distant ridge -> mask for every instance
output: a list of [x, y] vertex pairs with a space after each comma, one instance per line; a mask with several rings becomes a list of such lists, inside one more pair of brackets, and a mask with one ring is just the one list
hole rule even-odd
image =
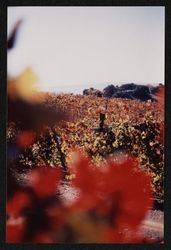
[[[104, 88], [109, 85], [121, 86], [128, 83], [117, 83], [113, 84], [112, 82], [108, 82], [106, 83], [97, 83], [87, 84], [81, 85], [81, 86], [77, 84], [71, 85], [56, 85], [55, 87], [51, 87], [49, 90], [49, 87], [41, 89], [43, 91], [58, 93], [68, 93], [79, 94], [83, 94], [83, 90], [93, 88], [98, 90], [103, 91]], [[161, 83], [153, 83], [147, 84], [149, 83], [145, 83], [141, 82], [143, 83], [134, 83], [137, 85], [143, 85], [155, 87], [159, 85]]]
[[155, 95], [159, 90], [160, 88], [164, 88], [164, 84], [160, 83], [156, 86], [155, 86], [151, 84], [145, 84], [126, 83], [121, 85], [120, 86], [112, 84], [109, 85], [102, 90], [96, 89], [92, 87], [88, 89], [84, 89], [83, 91], [83, 95], [92, 95], [100, 97], [114, 98], [118, 98], [137, 99], [141, 101], [154, 100], [155, 100]]

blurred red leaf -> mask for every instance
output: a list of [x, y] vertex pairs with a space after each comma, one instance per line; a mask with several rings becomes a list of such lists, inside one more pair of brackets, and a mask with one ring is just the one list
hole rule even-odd
[[57, 228], [60, 230], [60, 226], [61, 228], [64, 223], [65, 223], [65, 219], [68, 213], [68, 210], [60, 204], [56, 203], [54, 205], [50, 205], [52, 206], [46, 208], [45, 211], [49, 219], [49, 220], [51, 227], [52, 228], [58, 229]]
[[90, 160], [81, 156], [75, 165], [76, 171], [76, 177], [73, 181], [73, 185], [81, 190], [81, 194], [75, 204], [72, 206], [76, 209], [81, 210], [79, 209], [85, 210], [89, 209], [96, 208], [99, 213], [103, 215], [112, 217], [113, 224], [117, 225], [117, 227], [124, 227], [128, 226], [133, 228], [138, 226], [141, 222], [149, 208], [152, 206], [152, 198], [150, 177], [144, 172], [140, 169], [139, 164], [137, 160], [131, 157], [125, 158], [127, 159], [122, 158], [122, 161], [117, 159], [117, 161], [110, 160], [106, 161], [108, 166], [104, 172], [100, 171], [97, 167], [92, 168], [90, 165]]
[[29, 172], [26, 176], [27, 181], [27, 185], [33, 188], [34, 192], [36, 193], [39, 198], [47, 198], [48, 196], [55, 195], [57, 192], [57, 188], [60, 180], [62, 176], [61, 170], [59, 169], [45, 166], [41, 166], [36, 169]]
[[31, 201], [29, 195], [26, 193], [21, 191], [17, 191], [12, 198], [8, 200], [6, 208], [6, 212], [8, 217], [6, 225], [6, 241], [9, 243], [16, 243], [21, 242], [23, 235], [25, 232], [26, 226], [25, 219], [22, 213], [22, 210], [30, 205]]
[[34, 141], [36, 137], [35, 133], [31, 131], [26, 131], [22, 132], [18, 135], [17, 140], [17, 145], [21, 148], [26, 148], [30, 146]]
[[50, 232], [45, 232], [47, 231], [43, 232], [38, 232], [34, 237], [31, 242], [34, 243], [45, 243], [43, 244], [49, 243], [53, 243], [53, 241], [50, 234], [48, 233]]
[[145, 216], [147, 212], [152, 205], [152, 201], [151, 182], [150, 177], [144, 172], [140, 168], [137, 160], [131, 157], [129, 157], [121, 162], [108, 161], [108, 170], [104, 176], [105, 183], [103, 186], [103, 191], [105, 199], [104, 201], [108, 199], [108, 202], [102, 202], [102, 206], [98, 208], [101, 212], [111, 213], [111, 211], [114, 211], [113, 218], [113, 223], [119, 227], [123, 227], [127, 226], [132, 227], [137, 227]]
[[75, 171], [77, 177], [73, 179], [72, 183], [75, 187], [79, 189], [80, 193], [80, 196], [78, 200], [73, 204], [73, 208], [79, 210], [85, 210], [90, 209], [96, 207], [99, 201], [99, 190], [98, 186], [102, 177], [102, 176], [101, 172], [97, 170], [95, 166], [93, 167], [91, 162], [90, 159], [83, 156], [78, 152], [76, 152], [75, 155], [77, 159], [71, 168], [71, 169]]
[[10, 219], [7, 221], [6, 228], [6, 242], [9, 243], [20, 243], [22, 242], [23, 234], [24, 234], [26, 229], [26, 225], [25, 221], [23, 217], [19, 217], [16, 219]]
[[28, 194], [24, 192], [20, 191], [16, 192], [12, 198], [8, 200], [6, 208], [6, 212], [8, 215], [9, 216], [17, 217], [20, 216], [22, 209], [23, 209], [28, 206], [29, 206], [31, 201], [30, 202], [30, 198]]

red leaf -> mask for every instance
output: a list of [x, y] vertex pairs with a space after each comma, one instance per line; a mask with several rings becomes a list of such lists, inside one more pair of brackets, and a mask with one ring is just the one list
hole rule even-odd
[[60, 169], [50, 167], [42, 166], [36, 169], [29, 172], [26, 176], [27, 181], [27, 185], [33, 188], [34, 192], [36, 193], [39, 198], [45, 198], [49, 196], [54, 195], [57, 193], [57, 188], [62, 175]]
[[75, 170], [76, 176], [77, 177], [73, 179], [72, 183], [75, 187], [79, 189], [80, 193], [79, 199], [73, 204], [72, 208], [74, 209], [81, 210], [85, 210], [90, 209], [96, 207], [99, 201], [99, 188], [98, 188], [100, 181], [102, 177], [101, 172], [97, 170], [95, 166], [93, 168], [91, 161], [87, 158], [81, 155], [76, 152], [77, 159], [71, 168]]
[[25, 131], [23, 132], [22, 132], [18, 135], [17, 140], [17, 145], [21, 148], [26, 148], [30, 146], [34, 141], [36, 136], [35, 133], [34, 133], [31, 131]]
[[102, 202], [102, 204], [99, 208], [100, 211], [108, 213], [111, 213], [112, 209], [114, 210], [113, 217], [113, 223], [119, 227], [123, 227], [128, 226], [133, 228], [138, 226], [146, 215], [146, 213], [152, 205], [152, 201], [151, 182], [150, 177], [144, 172], [140, 169], [137, 160], [131, 157], [127, 157], [129, 158], [124, 161], [120, 163], [108, 161], [108, 170], [104, 176], [105, 184], [103, 187], [103, 191], [105, 198], [105, 200], [109, 200], [111, 202]]
[[24, 192], [20, 191], [19, 191], [17, 192], [16, 192], [12, 198], [8, 200], [6, 208], [6, 211], [9, 216], [17, 217], [21, 215], [20, 212], [21, 214], [22, 209], [30, 205], [30, 198], [28, 194]]
[[47, 232], [38, 232], [34, 237], [31, 242], [34, 243], [46, 243], [44, 244], [49, 243], [54, 243], [49, 233]]
[[124, 158], [124, 155], [121, 159], [116, 156], [115, 161], [111, 160], [107, 160], [108, 167], [104, 168], [106, 171], [102, 172], [96, 167], [92, 168], [90, 165], [90, 160], [83, 157], [79, 155], [79, 158], [74, 166], [76, 170], [76, 177], [73, 181], [74, 186], [80, 189], [81, 193], [77, 201], [74, 203], [73, 208], [77, 210], [85, 210], [95, 208], [100, 213], [104, 216], [112, 216], [113, 224], [121, 228], [127, 227], [134, 228], [138, 226], [141, 222], [145, 216], [148, 209], [152, 206], [152, 202], [151, 181], [149, 176], [144, 172], [140, 169], [139, 164], [137, 160], [131, 157]]
[[9, 243], [20, 243], [22, 242], [22, 238], [26, 228], [25, 220], [21, 217], [16, 218], [18, 219], [9, 219], [9, 220], [6, 225], [6, 242]]
[[8, 217], [6, 224], [6, 241], [9, 243], [18, 243], [22, 241], [23, 234], [25, 233], [26, 227], [25, 219], [22, 214], [22, 210], [27, 207], [31, 204], [31, 201], [29, 195], [26, 193], [21, 191], [17, 191], [12, 198], [8, 200], [6, 208], [6, 212]]

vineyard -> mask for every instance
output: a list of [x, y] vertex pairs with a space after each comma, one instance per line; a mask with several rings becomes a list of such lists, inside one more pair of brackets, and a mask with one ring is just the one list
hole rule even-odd
[[[153, 240], [136, 233], [144, 217], [149, 209], [156, 209], [157, 204], [163, 204], [164, 190], [163, 186], [164, 176], [164, 145], [163, 138], [164, 116], [162, 101], [160, 94], [158, 101], [142, 101], [117, 98], [110, 98], [69, 94], [54, 94], [46, 93], [42, 106], [51, 111], [59, 110], [57, 119], [52, 122], [46, 112], [43, 117], [38, 110], [38, 118], [42, 118], [40, 127], [34, 125], [34, 108], [27, 111], [26, 118], [12, 116], [9, 120], [7, 133], [8, 151], [8, 194], [7, 213], [11, 214], [18, 219], [22, 219], [19, 224], [7, 222], [7, 242], [30, 242], [51, 243], [56, 242], [71, 243], [104, 243], [117, 242], [124, 243], [131, 242], [135, 243], [144, 242], [153, 243]], [[66, 185], [65, 195], [62, 195], [62, 190]], [[15, 106], [11, 104], [11, 110], [15, 110]]]

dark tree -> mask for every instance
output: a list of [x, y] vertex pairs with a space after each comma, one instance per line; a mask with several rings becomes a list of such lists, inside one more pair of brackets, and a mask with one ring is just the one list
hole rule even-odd
[[7, 44], [7, 48], [8, 50], [13, 48], [15, 45], [17, 35], [18, 31], [19, 28], [22, 22], [22, 20], [18, 20], [13, 29], [8, 39]]

